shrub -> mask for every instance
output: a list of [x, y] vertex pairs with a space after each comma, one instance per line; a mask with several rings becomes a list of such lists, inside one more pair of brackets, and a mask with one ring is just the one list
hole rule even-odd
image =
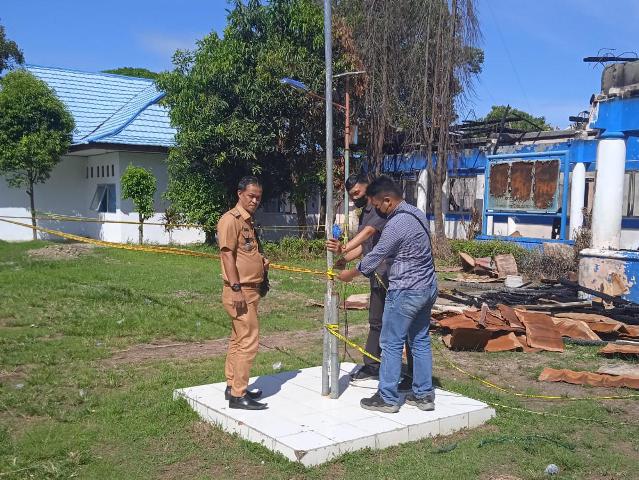
[[302, 259], [302, 260], [323, 258], [326, 254], [325, 245], [325, 241], [321, 239], [308, 240], [297, 237], [285, 237], [277, 242], [263, 242], [263, 246], [266, 257], [273, 260], [281, 260]]
[[569, 273], [576, 270], [575, 256], [571, 249], [553, 251], [552, 253], [546, 253], [540, 247], [526, 252], [526, 255], [518, 262], [518, 266], [521, 272], [530, 280], [549, 279], [556, 280], [569, 277]]
[[454, 261], [459, 263], [459, 253], [463, 252], [468, 254], [475, 258], [486, 257], [492, 257], [503, 254], [513, 254], [518, 264], [526, 257], [529, 251], [524, 248], [519, 246], [513, 242], [508, 242], [496, 240], [485, 241], [471, 240], [451, 240], [450, 243]]

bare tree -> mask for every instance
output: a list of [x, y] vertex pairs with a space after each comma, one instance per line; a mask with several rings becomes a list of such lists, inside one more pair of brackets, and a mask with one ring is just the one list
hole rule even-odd
[[420, 151], [427, 159], [433, 185], [433, 202], [436, 236], [444, 236], [442, 189], [445, 183], [448, 163], [456, 154], [449, 128], [456, 118], [456, 112], [472, 90], [472, 81], [481, 68], [484, 53], [476, 47], [479, 36], [474, 0], [339, 0], [337, 12], [351, 25], [353, 36], [363, 67], [368, 73], [362, 108], [367, 125], [367, 143], [368, 155], [377, 174], [381, 171], [384, 154], [388, 152], [399, 153]]

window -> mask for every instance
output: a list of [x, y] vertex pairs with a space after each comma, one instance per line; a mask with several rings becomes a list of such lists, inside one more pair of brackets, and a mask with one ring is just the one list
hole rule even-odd
[[474, 176], [472, 177], [450, 177], [448, 180], [448, 212], [470, 212], [474, 206], [476, 189], [477, 178]]
[[629, 171], [631, 172], [626, 172], [624, 182], [623, 207], [623, 216], [630, 217], [639, 217], [639, 171]]
[[111, 176], [115, 176], [114, 171], [114, 165], [111, 165]]
[[91, 166], [90, 169], [90, 177], [92, 178], [94, 177], [94, 173], [93, 166]]
[[101, 176], [103, 177], [105, 176], [104, 171], [104, 166], [101, 166]]
[[280, 196], [282, 197], [272, 198], [262, 204], [262, 208], [265, 213], [280, 213], [287, 214], [296, 213], [296, 210], [293, 204], [288, 200], [287, 195]]
[[90, 209], [100, 213], [116, 213], [116, 193], [115, 184], [102, 184], [97, 186], [92, 202], [91, 201]]

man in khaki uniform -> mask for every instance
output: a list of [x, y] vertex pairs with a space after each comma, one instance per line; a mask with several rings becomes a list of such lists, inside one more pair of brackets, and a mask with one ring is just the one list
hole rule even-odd
[[258, 390], [247, 390], [251, 367], [258, 350], [259, 323], [258, 318], [258, 306], [260, 298], [260, 289], [265, 273], [268, 268], [268, 262], [260, 252], [252, 218], [261, 201], [262, 187], [256, 177], [243, 177], [238, 184], [238, 204], [222, 216], [217, 226], [217, 237], [220, 250], [224, 283], [222, 298], [223, 306], [232, 319], [232, 329], [225, 367], [227, 385], [225, 396], [229, 401], [229, 408], [256, 410], [267, 409], [267, 404], [256, 401], [263, 393]]

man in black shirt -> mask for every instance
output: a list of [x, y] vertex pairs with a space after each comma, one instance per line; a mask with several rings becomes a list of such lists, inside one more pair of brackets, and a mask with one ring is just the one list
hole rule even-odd
[[[366, 195], [369, 179], [365, 174], [350, 175], [346, 182], [346, 187], [350, 199], [356, 207], [362, 209], [360, 214], [357, 235], [344, 246], [337, 240], [327, 240], [327, 249], [335, 253], [344, 255], [342, 261], [337, 264], [348, 262], [370, 253], [379, 240], [387, 220], [379, 216]], [[388, 285], [388, 271], [392, 260], [384, 262], [378, 267], [370, 281], [371, 290], [369, 308], [369, 332], [365, 347], [366, 351], [379, 358], [381, 357], [381, 349], [379, 344], [386, 293]], [[354, 382], [372, 379], [378, 379], [380, 363], [364, 355], [364, 366], [351, 377]], [[411, 378], [405, 378], [399, 385], [400, 391], [407, 391], [411, 389], [412, 382]], [[413, 363], [409, 359], [409, 370]], [[410, 359], [410, 351], [406, 358]]]

